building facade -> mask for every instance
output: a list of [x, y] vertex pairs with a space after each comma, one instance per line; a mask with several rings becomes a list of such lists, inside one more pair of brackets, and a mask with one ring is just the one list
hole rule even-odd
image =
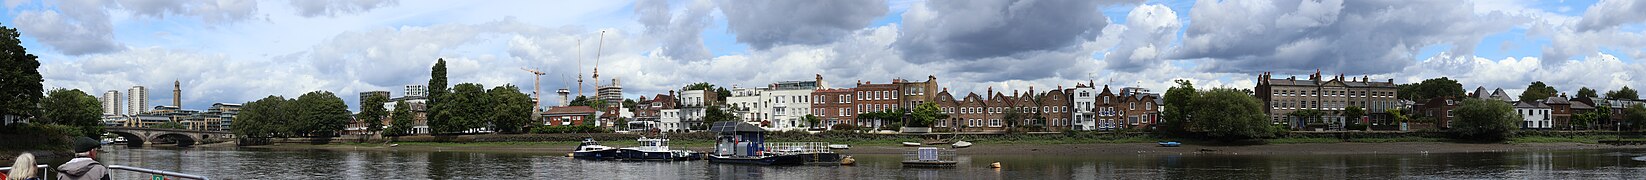
[[817, 116], [823, 124], [822, 126], [829, 128], [837, 124], [855, 124], [856, 120], [855, 101], [854, 97], [855, 89], [819, 89], [812, 92], [813, 100], [811, 104], [813, 114]]
[[1070, 119], [1070, 128], [1074, 130], [1097, 130], [1097, 116], [1098, 104], [1096, 100], [1101, 93], [1098, 89], [1094, 88], [1092, 84], [1077, 84], [1077, 86], [1068, 90], [1071, 104]]
[[1518, 114], [1523, 118], [1519, 126], [1523, 129], [1548, 129], [1552, 127], [1552, 123], [1551, 114], [1552, 110], [1546, 105], [1541, 102], [1530, 102], [1518, 101], [1513, 105], [1517, 114]]
[[406, 85], [404, 91], [404, 96], [409, 98], [413, 97], [422, 98], [426, 98], [428, 95], [428, 89], [426, 85]]
[[[854, 109], [859, 110], [855, 112], [860, 115], [865, 113], [876, 112], [894, 111], [902, 104], [901, 97], [901, 86], [897, 84], [874, 84], [871, 82], [859, 82], [854, 89]], [[855, 125], [861, 127], [882, 127], [887, 120], [873, 119], [857, 119]]]
[[104, 93], [100, 100], [102, 104], [101, 108], [103, 112], [103, 115], [122, 115], [121, 110], [124, 107], [121, 107], [121, 97], [119, 91], [115, 90], [109, 90]]
[[593, 124], [587, 124], [594, 119], [587, 119], [596, 113], [595, 109], [587, 106], [568, 106], [564, 107], [557, 107], [551, 108], [544, 112], [541, 116], [543, 119], [539, 121], [544, 125], [555, 126], [568, 126], [591, 125]]
[[[1258, 84], [1254, 89], [1254, 96], [1264, 103], [1264, 110], [1276, 124], [1288, 124], [1295, 129], [1301, 129], [1311, 124], [1324, 126], [1329, 129], [1340, 130], [1352, 119], [1362, 119], [1358, 117], [1342, 117], [1342, 112], [1348, 107], [1362, 107], [1369, 117], [1387, 118], [1384, 110], [1389, 109], [1400, 108], [1400, 102], [1396, 93], [1398, 89], [1391, 78], [1385, 82], [1371, 82], [1369, 78], [1348, 79], [1341, 75], [1328, 80], [1317, 72], [1311, 75], [1309, 79], [1301, 80], [1291, 77], [1280, 79], [1273, 78], [1271, 73], [1266, 72], [1259, 75]], [[1288, 116], [1293, 112], [1306, 109], [1322, 111], [1324, 115], [1318, 121]]]
[[142, 86], [134, 86], [128, 89], [127, 112], [133, 115], [141, 114], [147, 112], [148, 104], [148, 92], [146, 88]]

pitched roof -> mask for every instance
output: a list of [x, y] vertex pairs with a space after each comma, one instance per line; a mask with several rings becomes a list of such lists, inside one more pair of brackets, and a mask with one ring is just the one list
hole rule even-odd
[[586, 106], [567, 106], [563, 107], [554, 107], [542, 113], [545, 114], [592, 114], [597, 111], [594, 108]]
[[1595, 107], [1587, 104], [1585, 103], [1571, 103], [1571, 108], [1576, 109], [1595, 109]]
[[1529, 102], [1519, 101], [1514, 103], [1514, 108], [1550, 108], [1550, 107], [1540, 102]]
[[715, 122], [708, 131], [724, 134], [734, 134], [740, 132], [765, 132], [766, 130], [747, 123], [732, 121], [724, 121], [720, 122]]
[[1552, 105], [1556, 105], [1571, 104], [1568, 100], [1562, 97], [1549, 97], [1544, 100], [1543, 103]]

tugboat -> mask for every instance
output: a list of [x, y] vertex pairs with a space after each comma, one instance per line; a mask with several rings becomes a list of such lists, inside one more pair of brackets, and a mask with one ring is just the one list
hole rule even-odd
[[678, 161], [702, 159], [697, 153], [687, 150], [671, 150], [668, 145], [668, 139], [664, 138], [649, 138], [641, 137], [638, 141], [641, 145], [637, 147], [620, 148], [617, 152], [618, 158], [624, 160], [651, 161]]
[[774, 153], [768, 153], [765, 144], [765, 130], [749, 124], [740, 122], [716, 122], [709, 130], [718, 134], [716, 148], [707, 158], [711, 163], [720, 163], [766, 165], [798, 165], [805, 164], [805, 159], [798, 155], [781, 155]]
[[613, 160], [618, 158], [618, 149], [607, 146], [601, 145], [596, 141], [591, 138], [587, 138], [576, 147], [572, 153], [574, 158], [590, 160]]

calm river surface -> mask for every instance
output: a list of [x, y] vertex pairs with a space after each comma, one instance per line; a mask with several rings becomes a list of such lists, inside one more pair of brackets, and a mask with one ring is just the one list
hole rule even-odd
[[[1433, 154], [1367, 155], [1136, 155], [1104, 156], [1040, 156], [1016, 155], [960, 156], [960, 167], [947, 169], [917, 169], [900, 167], [898, 155], [856, 155], [859, 166], [808, 166], [772, 167], [714, 164], [704, 161], [682, 162], [627, 162], [575, 160], [556, 153], [527, 153], [349, 150], [276, 150], [245, 148], [177, 148], [165, 147], [131, 148], [110, 146], [100, 159], [106, 164], [124, 165], [201, 174], [217, 179], [1646, 179], [1646, 162], [1632, 161], [1632, 157], [1646, 155], [1646, 150], [1591, 150]], [[113, 179], [148, 179], [147, 175], [118, 171]], [[987, 168], [987, 163], [1000, 161], [1007, 167], [1000, 170]]]

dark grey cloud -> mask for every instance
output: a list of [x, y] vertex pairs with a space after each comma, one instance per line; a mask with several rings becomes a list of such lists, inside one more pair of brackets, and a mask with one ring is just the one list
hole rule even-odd
[[1296, 73], [1321, 69], [1352, 74], [1397, 72], [1414, 62], [1414, 56], [1422, 48], [1439, 44], [1452, 45], [1452, 54], [1474, 54], [1474, 48], [1487, 35], [1503, 31], [1528, 20], [1497, 13], [1476, 13], [1471, 2], [1463, 1], [1326, 0], [1322, 1], [1278, 0], [1273, 1], [1255, 0], [1249, 1], [1235, 0], [1231, 1], [1199, 1], [1190, 12], [1190, 25], [1185, 32], [1183, 45], [1171, 59], [1212, 59], [1209, 70], [1220, 72], [1248, 72], [1271, 71]]
[[1646, 2], [1642, 2], [1635, 0], [1602, 0], [1591, 6], [1583, 15], [1581, 20], [1575, 26], [1578, 31], [1590, 31], [1602, 29], [1612, 28], [1622, 24], [1631, 23], [1638, 23], [1646, 20]]
[[343, 1], [329, 0], [291, 0], [290, 4], [296, 8], [298, 15], [305, 17], [335, 16], [341, 14], [349, 14], [365, 12], [378, 8], [389, 7], [398, 5], [398, 0], [347, 0]]
[[672, 14], [669, 3], [665, 0], [644, 0], [636, 3], [635, 10], [639, 22], [646, 28], [645, 33], [649, 36], [659, 38], [664, 56], [685, 60], [704, 60], [712, 58], [702, 40], [701, 35], [705, 28], [712, 24], [711, 14], [715, 7], [707, 1], [697, 1], [691, 4], [679, 15]]
[[806, 0], [715, 0], [719, 7], [726, 16], [729, 30], [735, 34], [738, 42], [745, 43], [756, 49], [767, 49], [775, 46], [789, 44], [800, 44], [815, 45], [833, 42], [854, 31], [865, 27], [888, 12], [888, 7], [885, 0], [840, 0], [828, 1]]
[[1108, 23], [1107, 18], [1102, 15], [1098, 6], [1112, 2], [1089, 0], [978, 0], [974, 1], [928, 1], [911, 9], [903, 15], [903, 31], [899, 38], [897, 45], [906, 59], [917, 62], [927, 62], [949, 59], [968, 60], [1008, 56], [1025, 52], [1062, 50], [1097, 36]]

